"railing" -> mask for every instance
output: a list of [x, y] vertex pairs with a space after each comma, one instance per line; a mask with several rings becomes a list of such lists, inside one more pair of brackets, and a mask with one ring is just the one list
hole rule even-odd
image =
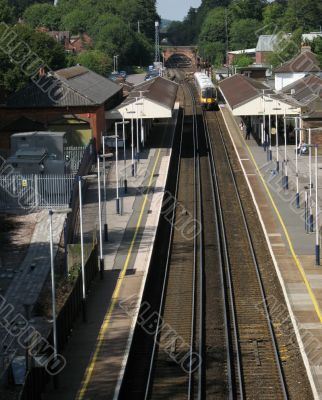
[[[81, 310], [82, 304], [82, 279], [80, 271], [78, 276], [70, 293], [65, 303], [61, 309], [57, 317], [57, 335], [58, 353], [60, 354], [68, 340], [74, 323]], [[41, 400], [41, 394], [51, 377], [45, 370], [44, 368], [32, 367], [28, 372], [21, 392], [18, 400]], [[88, 291], [89, 288], [98, 271], [97, 245], [95, 245], [85, 265], [85, 274], [86, 290]], [[52, 331], [48, 339], [52, 345]]]
[[[79, 197], [77, 177], [76, 176], [73, 185], [72, 193], [69, 206], [71, 208], [72, 212], [69, 213], [66, 219], [65, 228], [65, 243], [69, 244], [74, 243], [75, 237], [75, 226], [78, 226]], [[83, 157], [82, 161], [79, 167], [77, 175], [80, 176], [87, 175], [91, 170], [96, 158], [96, 146], [95, 139], [92, 139], [85, 151]]]
[[64, 175], [56, 175], [52, 174], [48, 175], [33, 174], [27, 175], [12, 174], [8, 175], [0, 175], [0, 209], [6, 210], [16, 208], [22, 208], [26, 209], [39, 208], [64, 207], [68, 206], [71, 196], [72, 189], [75, 176], [74, 174]]
[[1, 170], [0, 177], [0, 210], [16, 209], [20, 208], [28, 210], [36, 208], [56, 208], [69, 206], [75, 204], [75, 197], [78, 197], [76, 180], [75, 179], [76, 175], [84, 175], [88, 173], [95, 159], [96, 154], [95, 149], [95, 139], [92, 139], [86, 147], [66, 147], [64, 154], [70, 156], [71, 168], [75, 170], [70, 174], [30, 174], [28, 175], [16, 174], [11, 166], [0, 159], [0, 166]]
[[87, 147], [85, 146], [69, 146], [64, 148], [64, 158], [67, 162], [68, 159], [69, 161], [70, 172], [76, 174], [78, 170], [82, 160]]

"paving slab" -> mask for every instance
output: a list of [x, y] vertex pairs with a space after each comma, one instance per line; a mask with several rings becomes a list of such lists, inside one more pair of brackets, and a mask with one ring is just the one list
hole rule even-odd
[[[107, 170], [107, 195], [106, 214], [103, 214], [103, 221], [108, 223], [109, 240], [102, 246], [105, 264], [104, 281], [96, 280], [88, 297], [88, 322], [85, 324], [79, 321], [64, 354], [67, 360], [67, 366], [60, 376], [61, 386], [58, 391], [48, 388], [44, 399], [101, 399], [112, 398], [124, 371], [124, 367], [135, 326], [136, 319], [148, 269], [159, 219], [171, 153], [171, 140], [176, 122], [176, 117], [152, 128], [151, 135], [158, 133], [165, 137], [159, 142], [168, 144], [155, 148], [145, 149], [141, 155], [136, 178], [127, 173], [128, 189], [126, 195], [122, 188], [120, 193], [124, 198], [122, 215], [116, 214], [115, 195], [116, 195], [115, 162], [109, 162]], [[96, 182], [91, 182], [89, 189], [92, 190], [93, 198], [84, 202], [84, 215], [87, 215], [86, 222], [87, 241], [89, 240], [94, 226], [98, 226], [98, 221], [97, 188]], [[124, 311], [121, 304], [131, 298], [131, 310]]]

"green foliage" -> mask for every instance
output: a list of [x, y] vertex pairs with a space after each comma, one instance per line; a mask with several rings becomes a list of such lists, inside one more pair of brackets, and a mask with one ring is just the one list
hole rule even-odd
[[277, 31], [283, 29], [284, 23], [283, 19], [286, 7], [283, 5], [275, 1], [265, 6], [263, 10], [263, 25], [264, 29], [261, 34], [273, 34]]
[[98, 50], [91, 50], [84, 52], [80, 53], [76, 58], [76, 63], [80, 64], [101, 75], [106, 76], [112, 71], [112, 59], [110, 58], [104, 53]]
[[253, 63], [253, 59], [246, 54], [241, 54], [234, 58], [233, 66], [234, 65], [238, 67], [245, 67], [250, 65]]
[[61, 18], [59, 10], [52, 4], [43, 3], [45, 4], [34, 4], [28, 7], [25, 11], [23, 15], [24, 21], [34, 28], [39, 27], [46, 27], [51, 30], [59, 30]]
[[62, 25], [64, 29], [70, 31], [75, 34], [86, 32], [89, 27], [91, 26], [90, 21], [89, 14], [84, 10], [80, 9], [76, 9], [62, 17]]
[[4, 22], [8, 24], [12, 23], [14, 20], [14, 14], [15, 12], [14, 7], [13, 7], [9, 4], [8, 0], [0, 0], [0, 21]]
[[279, 39], [276, 47], [277, 47], [276, 51], [269, 55], [268, 56], [266, 61], [274, 67], [282, 64], [286, 62], [296, 55], [300, 51], [302, 30], [298, 29], [290, 36]]
[[284, 30], [292, 32], [297, 29], [301, 28], [304, 31], [316, 30], [321, 25], [322, 3], [321, 1], [303, 0], [289, 0], [287, 8], [285, 13], [284, 22], [285, 26]]
[[218, 42], [210, 42], [212, 43], [206, 42], [200, 44], [198, 50], [203, 59], [207, 60], [216, 66], [222, 65], [224, 63], [225, 57], [225, 46], [222, 42], [216, 41]]
[[322, 38], [320, 37], [316, 37], [311, 44], [312, 51], [316, 54], [321, 67], [322, 67]]
[[[10, 93], [26, 85], [29, 81], [30, 77], [38, 72], [38, 67], [44, 65], [54, 70], [64, 67], [66, 62], [63, 48], [54, 40], [46, 34], [35, 32], [32, 28], [25, 25], [17, 25], [10, 28], [16, 36], [9, 46], [0, 48], [0, 81], [4, 90], [8, 93]], [[0, 36], [5, 35], [3, 27], [0, 32]]]
[[267, 3], [266, 0], [235, 0], [229, 5], [229, 10], [232, 20], [241, 19], [249, 19], [247, 18], [254, 19], [260, 21], [262, 18], [263, 9]]
[[199, 38], [199, 45], [203, 43], [220, 42], [225, 43], [225, 9], [221, 7], [218, 7], [209, 12], [202, 26], [201, 31]]
[[261, 23], [254, 19], [238, 19], [240, 20], [235, 20], [231, 23], [230, 28], [230, 42], [229, 48], [233, 50], [251, 48], [256, 47], [256, 42], [257, 44], [258, 37], [257, 33], [261, 27]]

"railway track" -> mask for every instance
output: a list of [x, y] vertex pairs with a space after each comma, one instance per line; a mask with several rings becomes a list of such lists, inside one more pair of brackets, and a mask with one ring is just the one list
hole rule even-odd
[[266, 300], [266, 296], [249, 228], [223, 137], [223, 133], [219, 121], [221, 117], [216, 113], [207, 114], [207, 120], [209, 140], [217, 189], [217, 197], [220, 204], [219, 209], [224, 246], [223, 246], [226, 268], [226, 273], [229, 296], [229, 306], [231, 318], [230, 330], [233, 335], [234, 365], [234, 397], [245, 398], [278, 399], [288, 399], [288, 393], [280, 358], [279, 351]]
[[153, 304], [143, 323], [142, 318], [134, 339], [119, 398], [144, 399], [289, 399], [288, 392], [273, 326], [266, 301], [266, 295], [250, 232], [223, 135], [221, 116], [216, 112], [203, 112], [196, 104], [192, 86], [183, 82], [184, 104], [185, 113], [180, 123], [178, 161], [169, 222], [171, 226], [162, 280], [150, 279], [154, 286], [144, 296], [144, 303]]

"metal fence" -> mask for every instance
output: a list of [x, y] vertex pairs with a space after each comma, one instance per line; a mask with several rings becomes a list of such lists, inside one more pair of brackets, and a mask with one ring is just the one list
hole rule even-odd
[[37, 174], [27, 175], [9, 174], [11, 175], [0, 175], [0, 209], [6, 210], [8, 209], [23, 208], [27, 209], [38, 208], [65, 207], [69, 205], [75, 174], [63, 175], [41, 175]]
[[76, 174], [78, 170], [84, 155], [85, 149], [86, 151], [87, 146], [69, 146], [64, 148], [64, 157], [67, 162], [68, 159], [69, 163], [70, 172]]
[[[80, 272], [68, 297], [64, 305], [61, 309], [57, 317], [57, 334], [58, 354], [62, 352], [71, 334], [74, 323], [82, 308], [82, 278]], [[22, 388], [19, 396], [19, 400], [40, 400], [42, 397], [41, 393], [42, 393], [47, 383], [50, 381], [51, 377], [43, 368], [32, 367], [27, 373], [25, 382]], [[98, 271], [97, 245], [95, 245], [85, 265], [85, 273], [86, 291], [88, 291]], [[53, 343], [52, 330], [48, 338], [48, 339], [51, 344]]]

